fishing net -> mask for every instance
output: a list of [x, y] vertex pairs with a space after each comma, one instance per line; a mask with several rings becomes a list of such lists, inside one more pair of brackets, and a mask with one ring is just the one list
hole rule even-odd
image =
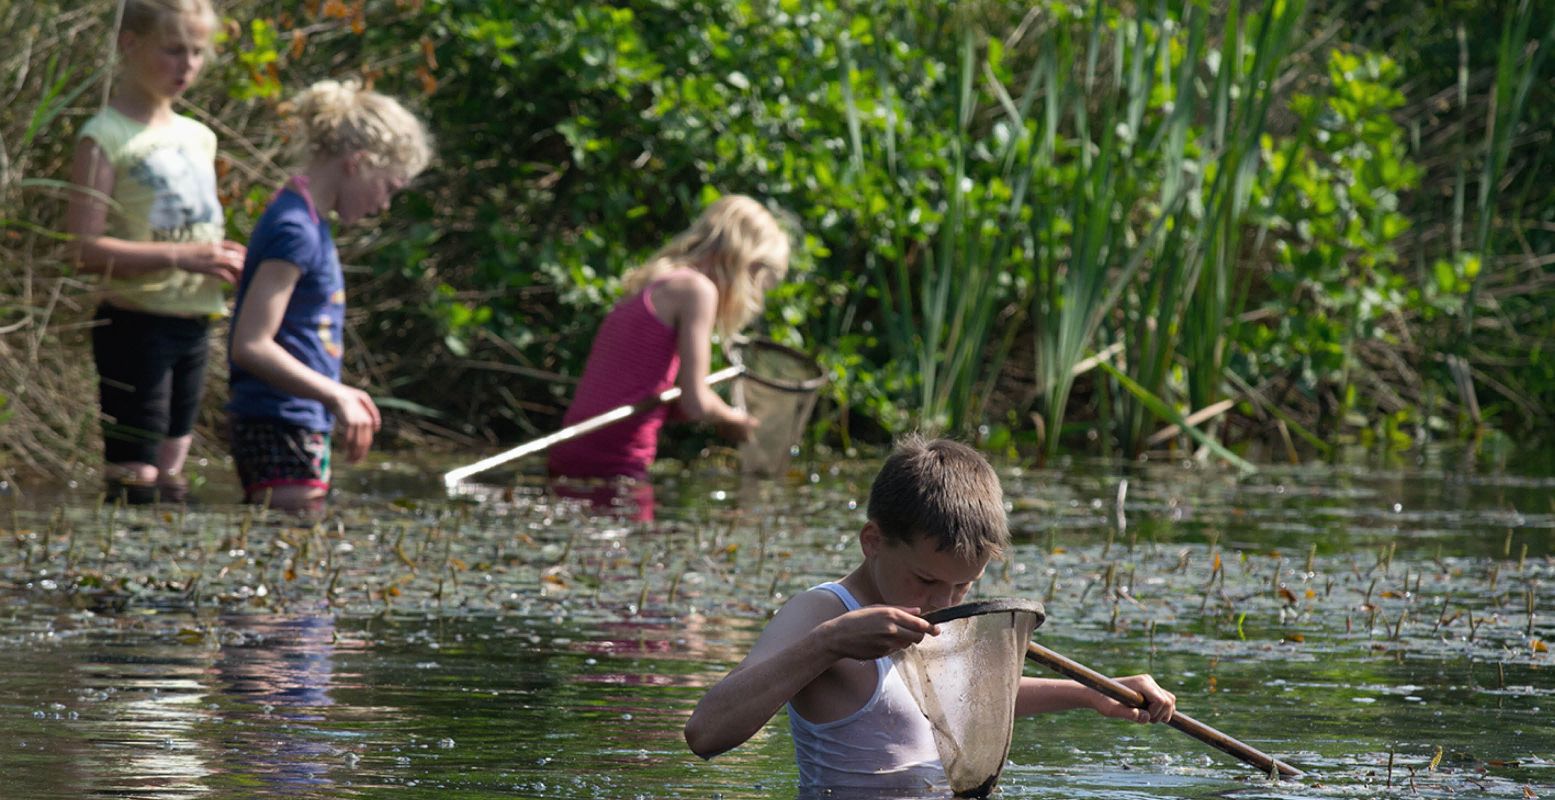
[[741, 446], [739, 451], [743, 469], [748, 473], [766, 476], [781, 474], [786, 468], [793, 448], [800, 441], [821, 387], [826, 383], [825, 373], [817, 362], [800, 351], [767, 340], [753, 339], [742, 343], [738, 351], [739, 362], [747, 369], [737, 380], [733, 390], [736, 403], [761, 422], [752, 438]]
[[1012, 739], [1015, 705], [1027, 644], [1033, 631], [1046, 619], [1041, 603], [1016, 599], [996, 599], [955, 606], [928, 614], [925, 618], [940, 627], [941, 632], [893, 655], [896, 666], [931, 726], [950, 788], [959, 797], [984, 797], [993, 790], [1007, 757]]

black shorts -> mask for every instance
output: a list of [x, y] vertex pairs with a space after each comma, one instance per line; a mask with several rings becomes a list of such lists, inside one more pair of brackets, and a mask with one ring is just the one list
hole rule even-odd
[[107, 463], [156, 463], [157, 446], [165, 439], [191, 434], [200, 403], [209, 349], [209, 319], [173, 317], [123, 309], [104, 303], [98, 307], [95, 319], [100, 323], [92, 331], [93, 353], [98, 373], [105, 457]]

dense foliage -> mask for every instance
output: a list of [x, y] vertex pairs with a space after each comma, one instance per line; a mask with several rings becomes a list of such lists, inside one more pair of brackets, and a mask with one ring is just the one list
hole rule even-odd
[[[552, 429], [620, 276], [721, 192], [750, 192], [789, 212], [803, 236], [791, 280], [771, 295], [762, 333], [817, 352], [835, 376], [814, 435], [842, 443], [926, 423], [980, 436], [991, 446], [1045, 454], [1071, 449], [1137, 453], [1175, 442], [1214, 449], [1265, 438], [1297, 455], [1360, 437], [1403, 447], [1430, 437], [1546, 427], [1555, 397], [1554, 315], [1547, 255], [1555, 224], [1547, 151], [1555, 99], [1555, 14], [1538, 4], [1339, 2], [946, 3], [767, 0], [639, 0], [609, 4], [484, 0], [230, 0], [218, 60], [184, 110], [215, 122], [223, 144], [223, 188], [238, 238], [286, 171], [278, 123], [289, 93], [320, 77], [362, 76], [422, 110], [439, 136], [439, 162], [384, 220], [346, 240], [353, 308], [347, 368], [385, 399], [401, 436], [492, 441]], [[101, 103], [112, 1], [0, 5], [0, 25], [27, 44], [4, 58], [0, 193], [7, 269], [0, 291], [10, 430], [33, 445], [11, 455], [40, 466], [64, 462], [36, 452], [89, 447], [90, 375], [82, 375], [77, 283], [57, 258], [58, 188], [74, 127]]]

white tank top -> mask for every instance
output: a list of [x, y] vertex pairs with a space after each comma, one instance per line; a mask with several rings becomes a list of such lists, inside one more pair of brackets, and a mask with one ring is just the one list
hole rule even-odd
[[[946, 780], [929, 723], [888, 656], [873, 660], [877, 675], [875, 690], [863, 707], [839, 720], [817, 724], [804, 719], [790, 702], [787, 708], [802, 788], [864, 787], [902, 789], [922, 789], [944, 785]], [[860, 603], [840, 584], [828, 582], [813, 588], [829, 591], [841, 600], [849, 611], [860, 609]]]

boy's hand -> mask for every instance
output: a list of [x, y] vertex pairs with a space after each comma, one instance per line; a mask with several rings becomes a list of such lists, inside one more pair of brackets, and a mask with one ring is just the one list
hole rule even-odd
[[347, 462], [356, 462], [364, 458], [371, 446], [375, 432], [380, 428], [381, 422], [379, 411], [369, 395], [361, 390], [342, 385], [331, 404], [337, 422], [343, 431]]
[[885, 605], [876, 605], [852, 611], [827, 621], [817, 628], [828, 652], [838, 659], [847, 658], [869, 660], [885, 656], [919, 642], [926, 635], [938, 635], [939, 629], [918, 615], [919, 609]]
[[1121, 683], [1143, 695], [1147, 703], [1148, 709], [1138, 709], [1127, 706], [1097, 693], [1095, 707], [1097, 711], [1105, 716], [1133, 721], [1139, 723], [1162, 723], [1170, 721], [1175, 711], [1175, 695], [1161, 688], [1149, 674], [1141, 674], [1117, 679]]

